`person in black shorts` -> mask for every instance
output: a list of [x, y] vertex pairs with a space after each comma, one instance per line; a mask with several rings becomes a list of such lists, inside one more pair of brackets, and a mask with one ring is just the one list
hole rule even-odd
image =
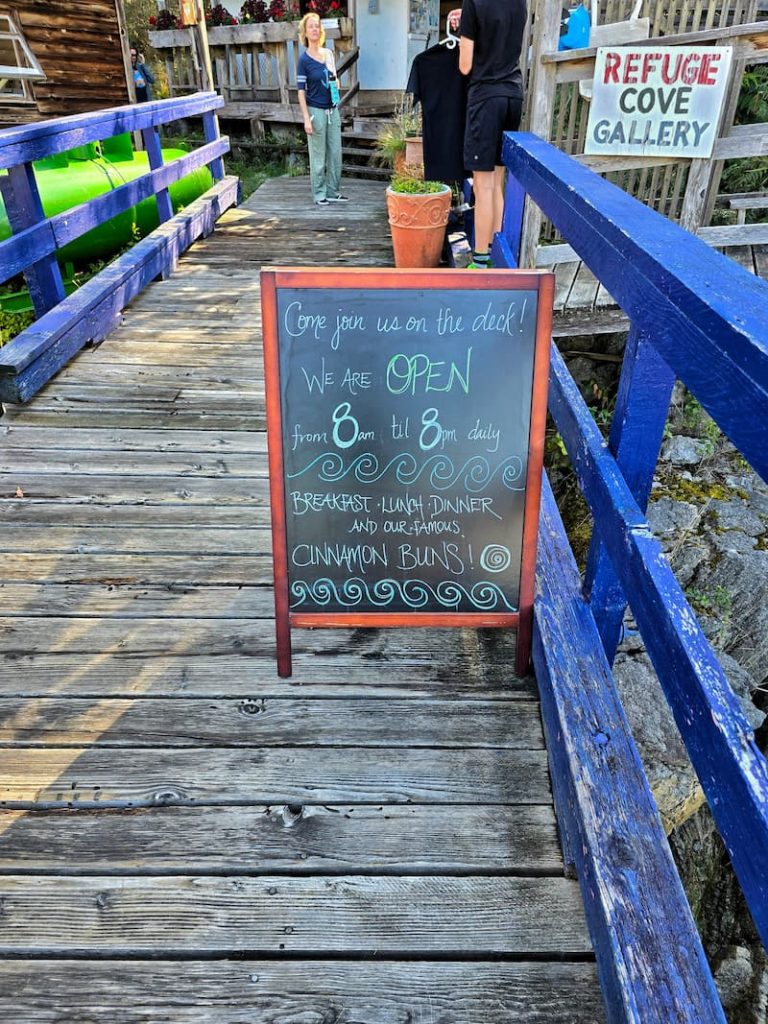
[[461, 8], [450, 12], [448, 20], [453, 29], [459, 28], [460, 46], [459, 66], [462, 73], [470, 76], [464, 143], [464, 162], [467, 173], [472, 176], [475, 196], [475, 242], [471, 268], [480, 269], [490, 267], [489, 249], [494, 233], [501, 229], [504, 197], [505, 169], [502, 164], [501, 151], [504, 131], [519, 129], [523, 99], [522, 76], [519, 63], [526, 20], [526, 0], [464, 0]]

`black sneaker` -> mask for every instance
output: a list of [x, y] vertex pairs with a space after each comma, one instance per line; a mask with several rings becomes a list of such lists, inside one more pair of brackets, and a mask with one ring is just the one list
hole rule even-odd
[[349, 202], [349, 198], [339, 193], [338, 195], [330, 197], [326, 200], [329, 203], [344, 203]]
[[317, 200], [314, 201], [316, 206], [325, 206], [329, 205], [329, 201], [326, 197], [321, 199]]

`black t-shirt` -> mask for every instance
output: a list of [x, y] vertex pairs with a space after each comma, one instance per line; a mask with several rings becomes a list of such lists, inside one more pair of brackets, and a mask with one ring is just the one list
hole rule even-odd
[[463, 0], [459, 34], [474, 41], [473, 63], [469, 79], [469, 103], [493, 96], [505, 96], [522, 97], [522, 76], [519, 63], [526, 20], [526, 0]]
[[439, 44], [417, 54], [412, 64], [406, 91], [413, 94], [414, 102], [422, 104], [424, 171], [426, 179], [448, 182], [461, 181], [464, 177], [463, 142], [466, 107], [466, 79], [461, 75], [458, 65], [458, 47], [451, 49]]

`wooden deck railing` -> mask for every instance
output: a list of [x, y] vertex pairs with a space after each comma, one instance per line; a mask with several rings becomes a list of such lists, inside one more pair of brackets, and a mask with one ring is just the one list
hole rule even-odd
[[[0, 168], [8, 171], [0, 180], [0, 188], [13, 235], [0, 243], [0, 283], [24, 272], [38, 320], [0, 350], [0, 401], [25, 402], [87, 342], [102, 340], [116, 324], [123, 306], [157, 276], [169, 273], [180, 254], [199, 236], [210, 232], [217, 217], [237, 200], [238, 178], [225, 177], [222, 157], [229, 149], [228, 139], [219, 135], [216, 112], [223, 102], [215, 93], [202, 93], [187, 97], [108, 109], [0, 131]], [[130, 182], [48, 218], [44, 213], [33, 165], [35, 161], [126, 132], [141, 132], [150, 170]], [[155, 195], [160, 226], [67, 298], [56, 254], [69, 242]], [[164, 164], [158, 128], [175, 120], [201, 115], [205, 144], [184, 156]], [[210, 166], [214, 186], [185, 209], [174, 214], [168, 186], [205, 164]]]
[[[298, 22], [269, 23], [211, 27], [207, 33], [215, 86], [225, 99], [221, 117], [249, 120], [255, 133], [267, 122], [282, 124], [301, 123], [302, 116], [296, 95], [296, 66], [301, 48], [298, 41]], [[164, 58], [171, 95], [180, 95], [203, 87], [204, 75], [197, 52], [195, 38], [190, 28], [150, 32], [150, 43]], [[324, 30], [335, 52], [343, 105], [349, 104], [359, 90], [356, 61], [359, 52], [354, 41], [354, 26], [351, 18], [324, 19]]]
[[494, 265], [517, 265], [525, 194], [534, 201], [631, 318], [615, 413], [607, 446], [556, 348], [551, 349], [550, 410], [565, 443], [595, 523], [584, 586], [573, 563], [551, 493], [544, 499], [534, 659], [542, 695], [559, 820], [567, 852], [579, 873], [612, 1022], [724, 1021], [708, 968], [635, 750], [610, 671], [627, 602], [631, 608], [763, 941], [768, 945], [768, 765], [719, 664], [644, 517], [675, 379], [680, 378], [762, 477], [768, 479], [765, 427], [768, 417], [768, 285], [538, 137], [523, 133], [506, 137], [503, 158], [510, 171], [504, 227], [494, 242]]

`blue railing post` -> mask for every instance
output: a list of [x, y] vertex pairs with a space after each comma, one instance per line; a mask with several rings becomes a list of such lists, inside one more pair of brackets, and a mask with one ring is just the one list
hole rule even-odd
[[526, 195], [525, 190], [513, 175], [509, 174], [507, 178], [505, 193], [504, 211], [502, 223], [502, 233], [515, 260], [513, 266], [519, 266]]
[[[163, 166], [164, 161], [159, 133], [155, 126], [142, 129], [142, 137], [147, 154], [150, 167], [154, 170]], [[158, 189], [156, 196], [158, 212], [160, 223], [164, 223], [172, 218], [173, 214], [172, 202], [167, 188]]]
[[491, 254], [494, 267], [518, 268], [526, 198], [526, 192], [513, 175], [509, 174], [506, 182], [503, 214], [501, 231], [495, 235], [492, 241]]
[[[204, 113], [202, 118], [203, 124], [203, 132], [206, 143], [215, 142], [220, 136], [218, 118], [215, 112], [209, 111]], [[223, 159], [219, 157], [210, 162], [210, 169], [214, 182], [221, 180], [224, 176], [224, 168]]]
[[[46, 220], [31, 161], [8, 168], [8, 178], [2, 184], [2, 192], [8, 220], [14, 234]], [[41, 316], [65, 298], [65, 291], [61, 272], [54, 254], [46, 254], [24, 271], [36, 316]]]
[[[616, 404], [609, 439], [609, 447], [639, 507], [645, 512], [649, 498], [669, 407], [675, 376], [642, 331], [632, 324], [627, 338]], [[595, 619], [607, 659], [612, 664], [620, 637], [626, 599], [596, 527], [590, 545], [585, 578], [585, 593]]]

